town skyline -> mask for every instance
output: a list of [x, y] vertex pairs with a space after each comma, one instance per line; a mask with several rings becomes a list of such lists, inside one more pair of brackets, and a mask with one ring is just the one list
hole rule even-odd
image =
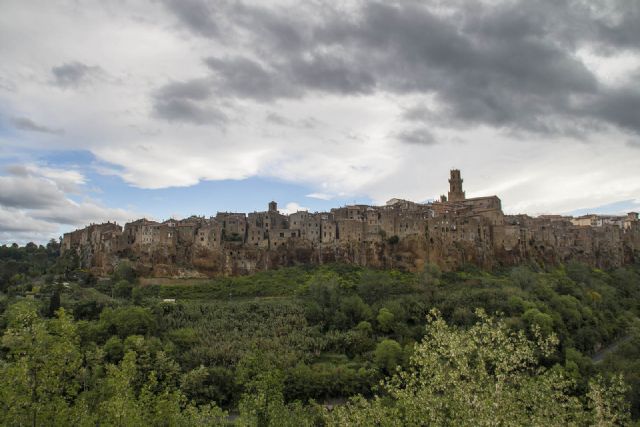
[[304, 211], [282, 214], [275, 201], [268, 202], [267, 210], [251, 212], [219, 212], [209, 218], [194, 216], [182, 220], [150, 221], [144, 218], [121, 225], [113, 223], [92, 224], [64, 235], [61, 244], [62, 257], [70, 255], [73, 263], [98, 275], [111, 274], [121, 262], [130, 262], [147, 275], [163, 277], [192, 277], [245, 274], [299, 264], [312, 265], [334, 262], [421, 272], [429, 263], [450, 271], [469, 264], [485, 269], [530, 262], [552, 264], [580, 261], [599, 268], [620, 267], [637, 261], [640, 244], [640, 221], [638, 212], [630, 212], [623, 216], [587, 216], [574, 218], [558, 215], [545, 215], [533, 218], [527, 215], [505, 215], [499, 196], [466, 197], [461, 170], [453, 169], [450, 173], [448, 192], [435, 201], [423, 204], [392, 198], [384, 206], [350, 205], [316, 213]]

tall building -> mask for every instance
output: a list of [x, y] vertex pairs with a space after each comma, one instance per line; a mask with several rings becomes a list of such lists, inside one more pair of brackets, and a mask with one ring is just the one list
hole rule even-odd
[[465, 193], [462, 189], [462, 185], [463, 181], [461, 178], [460, 170], [456, 169], [450, 170], [450, 177], [449, 181], [450, 185], [450, 189], [448, 193], [448, 201], [452, 202], [461, 201], [465, 201]]

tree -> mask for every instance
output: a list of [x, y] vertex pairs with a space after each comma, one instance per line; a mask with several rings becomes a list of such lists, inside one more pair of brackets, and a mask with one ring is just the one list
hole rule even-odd
[[140, 307], [133, 307], [129, 306], [115, 309], [105, 308], [100, 315], [100, 321], [110, 332], [118, 334], [121, 338], [125, 338], [130, 335], [145, 335], [153, 331], [156, 326], [154, 317], [149, 309]]
[[541, 312], [536, 308], [532, 308], [525, 311], [522, 318], [530, 327], [537, 327], [543, 334], [547, 336], [551, 334], [553, 330], [553, 320], [551, 316], [547, 314]]
[[612, 386], [604, 386], [601, 381], [593, 381], [585, 403], [576, 393], [573, 383], [559, 366], [547, 370], [539, 365], [539, 358], [550, 356], [558, 342], [554, 335], [544, 337], [536, 327], [531, 340], [521, 331], [513, 333], [502, 320], [495, 320], [479, 309], [476, 313], [480, 320], [468, 330], [447, 325], [436, 310], [431, 312], [423, 341], [415, 349], [410, 361], [410, 368], [387, 379], [384, 384], [385, 396], [367, 400], [359, 396], [328, 415], [328, 425], [600, 425], [623, 425], [630, 420], [624, 397], [625, 387], [619, 378], [612, 380]]
[[322, 323], [324, 327], [328, 329], [330, 325], [335, 325], [337, 318], [336, 314], [340, 314], [340, 318], [344, 316], [339, 310], [340, 305], [339, 278], [336, 274], [328, 274], [326, 275], [317, 275], [311, 278], [308, 287], [307, 317], [314, 323]]
[[128, 299], [131, 298], [133, 286], [129, 281], [125, 280], [119, 280], [114, 286], [113, 290], [113, 294], [115, 297]]
[[440, 270], [437, 265], [433, 264], [426, 264], [420, 276], [420, 282], [424, 287], [438, 286], [441, 284], [441, 280], [442, 274]]
[[255, 353], [249, 353], [239, 362], [237, 372], [238, 381], [242, 384], [244, 391], [239, 403], [240, 416], [236, 425], [264, 427], [271, 426], [286, 427], [313, 426], [319, 424], [320, 412], [319, 406], [313, 403], [304, 406], [298, 402], [285, 405], [283, 393], [284, 385], [284, 376], [282, 372], [268, 356], [264, 357]]
[[48, 311], [47, 313], [48, 317], [54, 317], [56, 312], [60, 307], [61, 306], [60, 295], [61, 288], [60, 285], [55, 285], [50, 301]]
[[119, 337], [115, 336], [111, 336], [105, 343], [103, 348], [106, 360], [110, 362], [115, 363], [119, 362], [122, 358], [124, 354], [124, 347], [122, 341]]
[[106, 397], [99, 405], [98, 414], [100, 425], [128, 426], [135, 425], [171, 426], [178, 425], [224, 425], [225, 413], [214, 405], [196, 406], [188, 402], [183, 393], [176, 389], [167, 387], [161, 387], [155, 372], [150, 372], [147, 380], [139, 394], [136, 392], [133, 379], [138, 375], [137, 356], [135, 351], [128, 351], [118, 366], [109, 364], [103, 390]]
[[73, 409], [69, 404], [78, 394], [80, 386], [77, 376], [82, 363], [79, 347], [79, 341], [74, 324], [62, 309], [58, 310], [56, 319], [45, 320], [38, 316], [38, 307], [28, 302], [13, 304], [7, 311], [8, 326], [2, 338], [2, 345], [7, 351], [6, 361], [0, 363], [0, 376], [3, 380], [0, 389], [0, 425], [39, 425], [55, 418], [61, 425], [74, 423]]
[[395, 322], [395, 317], [393, 313], [387, 308], [384, 307], [380, 309], [376, 318], [377, 322], [378, 322], [379, 328], [382, 332], [390, 332], [392, 329]]
[[386, 339], [377, 344], [374, 354], [374, 360], [379, 369], [388, 374], [394, 373], [396, 366], [400, 365], [403, 355], [402, 348], [399, 343], [391, 339]]
[[126, 261], [121, 261], [116, 267], [113, 273], [112, 278], [115, 283], [119, 281], [124, 280], [131, 283], [135, 282], [137, 279], [137, 274], [135, 270], [131, 264]]

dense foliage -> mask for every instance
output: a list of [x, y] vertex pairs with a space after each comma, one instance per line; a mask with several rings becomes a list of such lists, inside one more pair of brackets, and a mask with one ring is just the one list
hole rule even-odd
[[[139, 279], [130, 264], [122, 263], [110, 278], [96, 278], [87, 272], [74, 269], [74, 259], [60, 256], [54, 241], [45, 247], [0, 247], [0, 336], [0, 374], [7, 379], [0, 388], [0, 424], [77, 425], [178, 425], [232, 423], [243, 425], [316, 425], [349, 423], [411, 424], [415, 417], [437, 424], [465, 413], [461, 407], [490, 414], [489, 400], [498, 401], [505, 413], [502, 423], [534, 424], [548, 418], [581, 424], [624, 420], [623, 391], [636, 419], [640, 413], [640, 326], [640, 271], [633, 267], [606, 272], [575, 264], [545, 269], [530, 265], [491, 273], [470, 268], [446, 274], [431, 265], [418, 274], [337, 265], [289, 268], [247, 276], [200, 280]], [[629, 390], [616, 380], [595, 380], [622, 373]], [[502, 357], [509, 361], [503, 373], [497, 367]], [[451, 356], [446, 365], [457, 367], [449, 374], [441, 363]], [[492, 320], [482, 313], [496, 314], [501, 321]], [[363, 396], [346, 405], [344, 401], [355, 395]]]
[[0, 292], [8, 292], [13, 287], [23, 284], [29, 284], [31, 279], [43, 276], [48, 273], [53, 272], [58, 272], [66, 267], [61, 263], [58, 263], [59, 245], [55, 240], [51, 240], [46, 246], [40, 246], [30, 243], [21, 248], [16, 244], [9, 246], [4, 245], [0, 247]]
[[624, 397], [625, 385], [619, 378], [606, 387], [600, 378], [590, 382], [586, 400], [572, 394], [575, 384], [561, 368], [546, 369], [538, 364], [539, 357], [549, 357], [558, 342], [554, 334], [543, 338], [538, 327], [533, 329], [534, 339], [528, 339], [522, 331], [514, 332], [503, 322], [487, 317], [483, 311], [476, 311], [480, 320], [468, 329], [453, 328], [444, 322], [437, 311], [433, 311], [426, 329], [427, 334], [421, 343], [414, 348], [409, 369], [398, 372], [384, 383], [385, 394], [370, 400], [355, 397], [349, 404], [335, 410], [329, 417], [330, 425], [371, 425], [373, 420], [380, 425], [581, 425], [624, 425], [629, 422]]

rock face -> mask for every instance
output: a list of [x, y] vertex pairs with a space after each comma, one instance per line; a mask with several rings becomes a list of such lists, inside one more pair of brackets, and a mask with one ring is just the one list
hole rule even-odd
[[640, 260], [640, 224], [637, 213], [632, 212], [624, 216], [586, 216], [577, 218], [554, 215], [546, 215], [535, 218], [524, 215], [503, 215], [500, 198], [494, 196], [466, 199], [459, 170], [452, 170], [451, 174], [449, 200], [442, 195], [441, 201], [425, 204], [393, 199], [384, 206], [351, 205], [319, 213], [297, 212], [290, 215], [279, 214], [276, 202], [271, 202], [267, 211], [248, 214], [220, 212], [213, 218], [191, 217], [184, 220], [169, 220], [161, 223], [144, 219], [125, 224], [124, 228], [114, 223], [95, 224], [63, 235], [62, 253], [76, 252], [81, 267], [91, 269], [98, 274], [108, 274], [121, 260], [128, 259], [143, 271], [159, 277], [235, 275], [300, 264], [317, 264], [340, 262], [379, 268], [396, 268], [411, 271], [421, 270], [427, 262], [438, 265], [444, 270], [452, 270], [469, 263], [486, 269], [532, 261], [542, 264], [553, 264], [575, 260], [600, 268], [612, 268]]

